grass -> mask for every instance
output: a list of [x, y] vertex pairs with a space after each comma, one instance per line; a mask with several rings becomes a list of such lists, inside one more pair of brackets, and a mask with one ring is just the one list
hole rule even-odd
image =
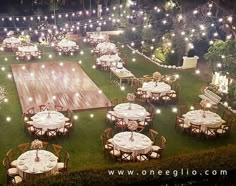
[[[80, 45], [85, 55], [78, 54], [73, 56], [56, 56], [51, 48], [42, 48], [43, 52], [42, 59], [28, 62], [16, 61], [13, 53], [5, 52], [0, 52], [0, 59], [1, 63], [0, 68], [5, 66], [5, 71], [0, 71], [1, 84], [7, 89], [9, 102], [1, 104], [0, 121], [1, 119], [0, 128], [0, 159], [4, 158], [7, 151], [11, 148], [17, 149], [17, 145], [21, 143], [28, 142], [32, 140], [24, 131], [23, 121], [21, 117], [22, 112], [17, 93], [15, 84], [13, 79], [8, 79], [6, 74], [11, 73], [10, 65], [16, 63], [33, 63], [57, 61], [82, 61], [81, 67], [95, 83], [104, 93], [108, 98], [123, 97], [129, 92], [133, 91], [127, 84], [123, 92], [119, 86], [115, 85], [110, 82], [110, 73], [97, 70], [92, 68], [96, 59], [90, 54], [90, 49], [87, 44], [81, 43]], [[59, 138], [49, 143], [57, 143], [63, 146], [64, 150], [70, 152], [71, 156], [69, 165], [71, 170], [80, 169], [84, 169], [90, 167], [100, 167], [118, 164], [110, 160], [104, 159], [100, 138], [99, 136], [107, 127], [104, 121], [105, 114], [105, 110], [92, 110], [88, 111], [78, 112], [74, 113], [78, 116], [78, 120], [76, 120], [73, 132], [69, 138]], [[167, 140], [167, 147], [164, 153], [164, 157], [168, 157], [192, 152], [236, 143], [235, 129], [229, 138], [210, 140], [201, 140], [177, 133], [174, 128], [175, 122], [175, 114], [171, 111], [172, 107], [161, 107], [161, 113], [155, 118], [154, 127], [161, 135], [165, 136]], [[121, 53], [128, 56], [127, 68], [138, 77], [158, 71], [164, 74], [179, 73], [180, 77], [179, 82], [181, 86], [180, 95], [180, 103], [184, 103], [190, 105], [195, 102], [199, 101], [198, 96], [200, 88], [207, 83], [202, 81], [195, 75], [193, 70], [178, 71], [169, 69], [163, 69], [152, 63], [140, 56], [132, 53], [126, 46]], [[1, 167], [0, 176], [0, 183], [5, 183], [5, 176], [3, 167]], [[7, 116], [11, 117], [11, 121], [7, 123], [6, 118]], [[52, 60], [47, 56], [53, 54]], [[90, 118], [90, 114], [94, 114], [94, 118]], [[135, 58], [135, 63], [131, 60]], [[7, 57], [7, 61], [3, 60]]]

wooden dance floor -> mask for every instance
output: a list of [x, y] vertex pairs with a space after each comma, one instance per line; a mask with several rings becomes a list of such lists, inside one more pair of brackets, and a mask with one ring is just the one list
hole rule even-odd
[[46, 104], [49, 100], [55, 103], [54, 104], [63, 106], [66, 110], [68, 108], [72, 110], [81, 110], [103, 108], [106, 106], [104, 105], [110, 101], [99, 89], [81, 68], [78, 63], [74, 62], [64, 62], [63, 65], [57, 62], [51, 62], [49, 63], [43, 63], [15, 64], [11, 65], [12, 70], [18, 93], [22, 109], [22, 112], [24, 112], [31, 107], [35, 107], [35, 111], [39, 111], [38, 105]]

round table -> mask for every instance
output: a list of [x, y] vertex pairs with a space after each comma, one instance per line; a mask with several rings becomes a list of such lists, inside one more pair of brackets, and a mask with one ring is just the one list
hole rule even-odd
[[216, 128], [222, 125], [225, 121], [217, 114], [213, 112], [209, 111], [205, 111], [205, 116], [207, 117], [203, 117], [204, 110], [193, 110], [191, 111], [190, 111], [185, 114], [183, 114], [184, 120], [184, 121], [186, 124], [190, 124], [190, 122], [194, 124], [199, 125], [201, 126], [201, 130], [204, 131], [205, 131], [207, 127], [211, 127]]
[[118, 55], [102, 55], [101, 57], [97, 58], [97, 62], [95, 63], [100, 64], [101, 62], [105, 62], [107, 65], [112, 66], [116, 66], [118, 63], [119, 61], [120, 63], [121, 59]]
[[[124, 119], [126, 123], [127, 123], [129, 119], [132, 120], [138, 120], [142, 121], [145, 120], [145, 119], [148, 114], [145, 108], [137, 104], [129, 103], [121, 103], [123, 104], [118, 104], [118, 105], [114, 107], [114, 112], [116, 116]], [[129, 109], [129, 104], [131, 107], [131, 109]]]
[[58, 158], [52, 153], [48, 151], [44, 150], [39, 150], [38, 155], [38, 156], [40, 159], [37, 163], [35, 160], [36, 154], [36, 150], [30, 150], [20, 155], [17, 159], [17, 168], [20, 176], [23, 177], [23, 173], [34, 174], [38, 174], [36, 175], [42, 174], [50, 175], [54, 172], [57, 171], [57, 164]]
[[58, 44], [58, 46], [62, 48], [66, 48], [67, 46], [68, 50], [72, 50], [72, 48], [77, 46], [76, 43], [76, 42], [68, 40], [61, 40]]
[[145, 154], [151, 150], [152, 150], [152, 143], [149, 137], [148, 137], [143, 134], [135, 132], [133, 132], [133, 140], [130, 140], [131, 134], [131, 132], [120, 132], [122, 133], [117, 133], [113, 138], [113, 144], [115, 149], [124, 151], [125, 152], [131, 152], [133, 153], [133, 157], [135, 157], [140, 154]]
[[100, 43], [97, 45], [95, 50], [99, 51], [101, 54], [112, 53], [113, 53], [113, 54], [118, 52], [115, 44], [108, 42], [102, 42], [104, 43]]
[[144, 91], [148, 91], [147, 92], [151, 97], [151, 94], [152, 92], [157, 93], [161, 93], [161, 95], [165, 95], [165, 94], [170, 92], [171, 90], [171, 86], [163, 82], [157, 82], [151, 81], [149, 82], [144, 82], [141, 89]]
[[22, 47], [18, 47], [18, 51], [24, 53], [26, 56], [26, 53], [28, 53], [33, 56], [35, 56], [36, 52], [37, 54], [39, 50], [37, 46], [20, 46]]
[[14, 37], [8, 37], [10, 38], [6, 38], [3, 40], [3, 44], [8, 45], [10, 45], [11, 48], [14, 48], [20, 45], [21, 43], [19, 39]]
[[32, 117], [31, 117], [33, 121], [32, 124], [34, 126], [38, 128], [41, 128], [46, 131], [48, 129], [53, 129], [65, 127], [64, 126], [66, 120], [65, 116], [61, 113], [56, 111], [42, 111], [37, 113]]

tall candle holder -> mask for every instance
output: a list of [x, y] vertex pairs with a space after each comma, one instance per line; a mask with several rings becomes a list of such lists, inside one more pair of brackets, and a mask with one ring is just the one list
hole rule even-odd
[[41, 141], [37, 139], [35, 139], [35, 140], [31, 142], [31, 149], [35, 149], [36, 151], [36, 153], [35, 162], [39, 162], [40, 160], [39, 155], [38, 157], [39, 149], [42, 149], [43, 147], [42, 141]]
[[133, 135], [133, 131], [135, 131], [137, 129], [138, 125], [139, 124], [135, 121], [129, 121], [127, 126], [130, 131], [131, 129], [131, 135], [129, 139], [130, 141], [134, 141]]
[[128, 93], [127, 96], [127, 100], [129, 101], [129, 105], [128, 109], [131, 110], [131, 102], [133, 102], [134, 101], [136, 96], [132, 93]]
[[200, 102], [200, 104], [203, 108], [203, 112], [202, 117], [205, 118], [206, 118], [206, 112], [205, 114], [206, 108], [210, 108], [211, 106], [210, 102], [208, 100], [204, 99]]

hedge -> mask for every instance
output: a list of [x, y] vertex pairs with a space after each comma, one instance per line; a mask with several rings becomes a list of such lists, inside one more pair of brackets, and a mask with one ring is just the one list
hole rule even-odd
[[[197, 152], [190, 154], [186, 154], [178, 156], [156, 160], [153, 160], [145, 162], [124, 163], [116, 164], [111, 167], [95, 168], [89, 168], [86, 170], [79, 170], [62, 174], [57, 175], [34, 181], [34, 183], [24, 183], [20, 185], [30, 185], [34, 186], [49, 185], [96, 185], [101, 186], [128, 185], [159, 185], [165, 183], [189, 183], [198, 182], [203, 183], [207, 181], [211, 181], [219, 183], [221, 179], [225, 183], [230, 178], [232, 179], [236, 169], [236, 160], [235, 156], [236, 152], [236, 145], [228, 145], [228, 146]], [[188, 168], [189, 172], [195, 170], [199, 173], [196, 177], [191, 174], [187, 175], [187, 174], [175, 176], [171, 174], [169, 176], [165, 175], [158, 175], [158, 170], [167, 171], [165, 170], [170, 170], [170, 173], [175, 170], [180, 171], [182, 169], [186, 172]], [[129, 175], [121, 176], [117, 174], [110, 176], [108, 174], [108, 170], [135, 170], [135, 175]], [[218, 170], [218, 176], [206, 176], [199, 174], [206, 170], [210, 170], [210, 174], [212, 170]], [[219, 170], [227, 170], [227, 176], [219, 176]], [[155, 175], [149, 175], [149, 170], [154, 170]], [[142, 171], [147, 171], [147, 175], [141, 175]]]

